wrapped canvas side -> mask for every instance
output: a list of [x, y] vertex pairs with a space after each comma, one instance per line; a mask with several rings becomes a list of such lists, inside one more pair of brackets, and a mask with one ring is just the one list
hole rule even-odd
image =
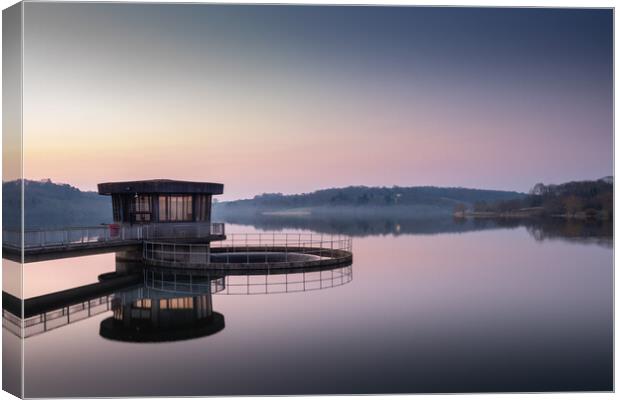
[[23, 397], [23, 328], [22, 324], [23, 306], [22, 284], [23, 280], [23, 249], [22, 245], [23, 219], [22, 117], [22, 66], [23, 44], [23, 2], [3, 10], [2, 39], [2, 49], [3, 118], [2, 122], [3, 134], [2, 140], [3, 146], [3, 259], [2, 269], [3, 286], [2, 383], [2, 389], [18, 397]]

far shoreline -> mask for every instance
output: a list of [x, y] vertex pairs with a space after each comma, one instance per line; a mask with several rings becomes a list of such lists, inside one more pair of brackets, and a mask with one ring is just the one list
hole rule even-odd
[[585, 221], [603, 221], [612, 219], [610, 214], [604, 211], [592, 210], [580, 211], [575, 213], [555, 214], [552, 215], [546, 214], [544, 208], [540, 207], [533, 207], [531, 208], [503, 212], [485, 211], [476, 211], [456, 212], [452, 213], [454, 218], [465, 219], [469, 218], [480, 219], [530, 219], [534, 218], [541, 219], [559, 219]]

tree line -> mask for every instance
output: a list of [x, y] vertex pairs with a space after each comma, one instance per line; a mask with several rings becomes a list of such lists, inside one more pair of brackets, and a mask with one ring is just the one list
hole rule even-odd
[[255, 196], [251, 199], [239, 200], [226, 202], [222, 204], [231, 207], [244, 207], [277, 208], [281, 209], [307, 207], [352, 206], [396, 206], [419, 205], [423, 204], [451, 208], [458, 202], [470, 204], [481, 201], [490, 202], [524, 197], [525, 194], [511, 191], [507, 191], [426, 186], [410, 187], [383, 187], [349, 186], [350, 187], [323, 189], [308, 193], [288, 195], [280, 193], [268, 193]]
[[[474, 213], [498, 213], [531, 212], [546, 216], [556, 216], [611, 219], [613, 215], [613, 178], [609, 177], [593, 181], [574, 181], [561, 184], [548, 184], [538, 183], [532, 187], [527, 196], [512, 199], [493, 202], [479, 201], [475, 202], [471, 208]], [[455, 213], [463, 213], [467, 211], [467, 207], [463, 203], [455, 206]]]

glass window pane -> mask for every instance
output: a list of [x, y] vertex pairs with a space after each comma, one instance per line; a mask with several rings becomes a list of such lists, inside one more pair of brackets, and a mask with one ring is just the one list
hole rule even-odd
[[164, 196], [159, 196], [159, 220], [162, 221], [166, 221], [167, 219], [166, 201], [166, 197]]
[[192, 198], [191, 196], [186, 196], [186, 211], [185, 218], [187, 221], [191, 221], [192, 219], [193, 214], [192, 205], [193, 205]]
[[171, 213], [171, 220], [174, 221], [178, 220], [177, 207], [177, 197], [175, 196], [171, 196], [170, 199], [171, 203], [170, 207]]
[[159, 221], [193, 221], [193, 204], [192, 195], [187, 196], [159, 196]]

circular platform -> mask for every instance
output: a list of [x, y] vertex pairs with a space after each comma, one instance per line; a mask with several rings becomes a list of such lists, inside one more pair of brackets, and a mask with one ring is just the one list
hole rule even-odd
[[211, 243], [189, 243], [146, 241], [143, 245], [143, 258], [146, 265], [163, 268], [226, 271], [242, 271], [255, 270], [266, 271], [279, 269], [290, 270], [298, 268], [319, 268], [352, 264], [352, 241], [351, 237], [307, 234], [263, 233], [259, 234], [231, 234], [226, 241]]

